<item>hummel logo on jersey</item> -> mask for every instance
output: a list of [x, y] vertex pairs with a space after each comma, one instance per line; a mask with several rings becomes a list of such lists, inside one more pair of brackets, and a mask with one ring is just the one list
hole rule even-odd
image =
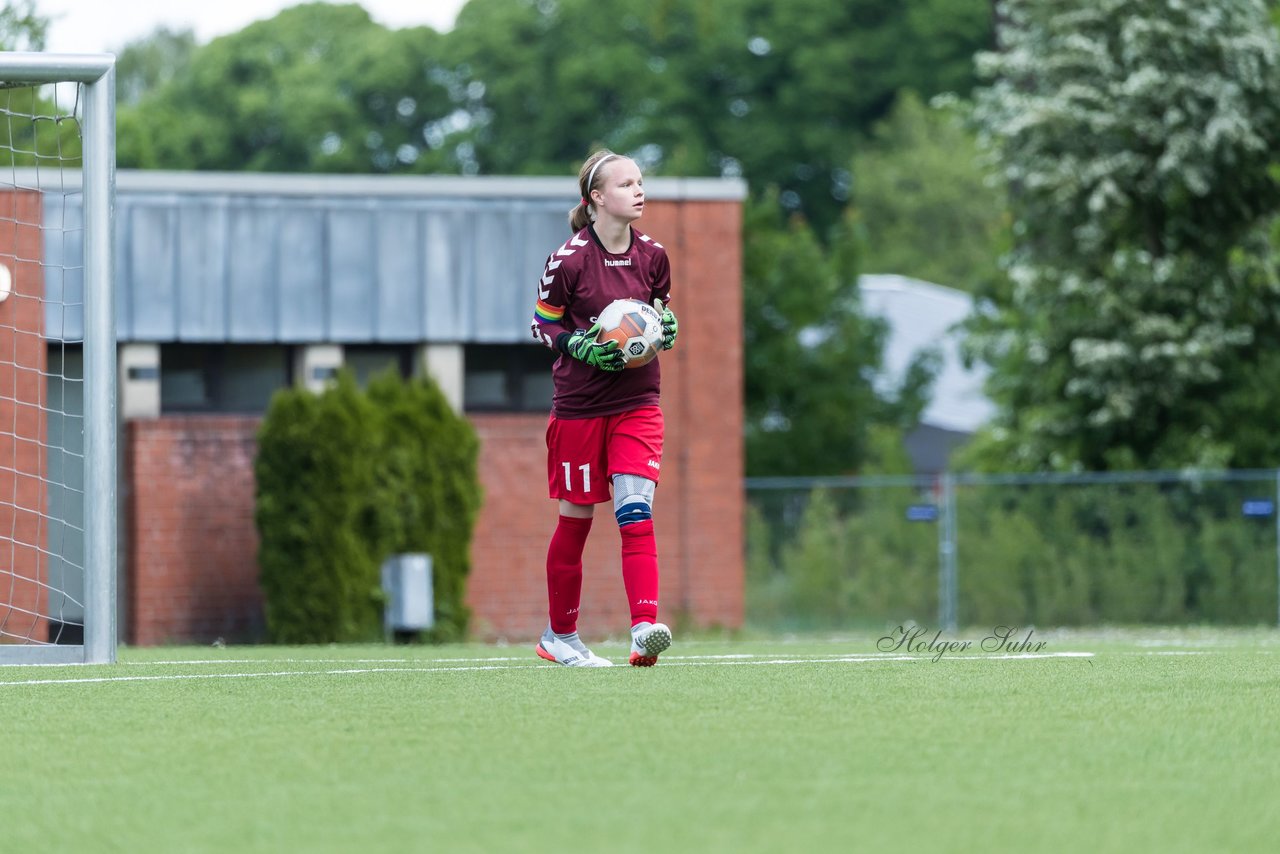
[[606, 267], [616, 267], [631, 266], [632, 262], [630, 258], [617, 260], [609, 259], [604, 259], [604, 263]]

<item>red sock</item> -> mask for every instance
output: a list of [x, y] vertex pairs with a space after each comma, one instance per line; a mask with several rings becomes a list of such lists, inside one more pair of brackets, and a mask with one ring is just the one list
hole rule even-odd
[[549, 546], [546, 565], [550, 623], [553, 632], [564, 634], [575, 632], [580, 604], [583, 570], [582, 555], [592, 522], [592, 518], [578, 518], [561, 515]]
[[623, 526], [620, 529], [622, 540], [621, 552], [623, 580], [629, 602], [632, 626], [642, 622], [656, 622], [658, 607], [659, 577], [656, 543], [652, 519]]

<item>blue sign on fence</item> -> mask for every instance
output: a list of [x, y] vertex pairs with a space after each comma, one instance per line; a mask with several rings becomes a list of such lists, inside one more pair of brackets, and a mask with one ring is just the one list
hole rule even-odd
[[937, 521], [939, 514], [939, 510], [936, 504], [916, 504], [908, 507], [906, 513], [906, 517], [908, 521], [919, 522], [932, 522]]
[[1242, 508], [1242, 514], [1247, 517], [1269, 517], [1273, 515], [1275, 511], [1275, 501], [1268, 499], [1251, 499], [1243, 501]]

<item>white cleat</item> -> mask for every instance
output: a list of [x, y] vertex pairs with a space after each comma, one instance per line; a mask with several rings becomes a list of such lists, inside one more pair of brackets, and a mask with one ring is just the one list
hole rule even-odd
[[658, 655], [670, 647], [672, 640], [671, 630], [663, 623], [640, 623], [632, 628], [632, 644], [629, 662], [631, 666], [650, 667], [657, 663]]
[[566, 666], [589, 667], [612, 667], [612, 662], [597, 656], [583, 644], [576, 632], [566, 637], [558, 636], [548, 628], [535, 648], [537, 655], [545, 660]]

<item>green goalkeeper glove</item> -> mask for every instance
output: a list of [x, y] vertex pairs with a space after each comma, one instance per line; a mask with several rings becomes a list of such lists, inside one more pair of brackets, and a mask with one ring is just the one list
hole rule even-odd
[[557, 348], [571, 357], [598, 369], [612, 372], [621, 370], [625, 367], [622, 353], [617, 342], [612, 340], [602, 343], [596, 340], [600, 328], [598, 323], [587, 330], [578, 330], [572, 333], [561, 333], [557, 339]]
[[663, 330], [662, 349], [669, 350], [673, 348], [678, 332], [678, 321], [673, 312], [659, 299], [655, 299], [653, 306], [660, 313]]

